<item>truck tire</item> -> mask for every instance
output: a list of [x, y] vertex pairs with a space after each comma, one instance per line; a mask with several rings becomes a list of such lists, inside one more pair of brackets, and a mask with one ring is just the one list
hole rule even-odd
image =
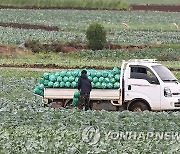
[[52, 108], [59, 108], [63, 107], [63, 102], [52, 102], [51, 105]]
[[55, 101], [54, 99], [52, 103], [51, 101], [51, 107], [54, 108], [63, 108], [61, 107], [65, 108], [66, 108], [66, 107], [71, 105], [72, 100], [68, 99], [56, 99]]
[[137, 101], [135, 102], [130, 104], [128, 108], [129, 111], [138, 112], [145, 111], [146, 110], [150, 110], [150, 107], [143, 102], [141, 101]]

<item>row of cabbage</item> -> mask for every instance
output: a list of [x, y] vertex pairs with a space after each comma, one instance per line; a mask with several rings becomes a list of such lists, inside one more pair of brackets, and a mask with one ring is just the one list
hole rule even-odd
[[[108, 68], [112, 68], [116, 66], [120, 67], [123, 59], [125, 60], [134, 59], [148, 59], [148, 58], [152, 59], [156, 59], [169, 68], [176, 70], [179, 69], [180, 63], [180, 48], [176, 47], [178, 48], [149, 48], [133, 50], [105, 50], [97, 51], [85, 50], [77, 52], [65, 53], [61, 53], [61, 55], [60, 56], [55, 53], [38, 53], [31, 55], [30, 54], [31, 58], [27, 60], [27, 55], [25, 54], [21, 54], [21, 56], [16, 55], [18, 54], [12, 53], [12, 56], [1, 55], [0, 64], [19, 64], [17, 65], [23, 64], [30, 65], [38, 63], [39, 64], [44, 64], [42, 65], [46, 66], [49, 64], [54, 64], [62, 68], [83, 68], [87, 67], [92, 68], [97, 68], [101, 69]], [[73, 61], [72, 59], [73, 56]]]
[[[130, 27], [128, 28], [137, 28], [146, 29], [148, 28], [156, 30], [173, 30], [174, 26], [170, 24], [175, 23], [179, 26], [179, 15], [180, 13], [164, 12], [146, 12], [132, 11], [128, 12], [124, 11], [116, 11], [96, 10], [92, 11], [84, 10], [36, 10], [10, 9], [2, 9], [0, 12], [1, 16], [0, 17], [1, 22], [5, 22], [9, 23], [13, 22], [18, 23], [23, 23], [47, 25], [57, 26], [63, 31], [67, 31], [72, 30], [81, 31], [85, 29], [89, 23], [96, 22], [104, 23], [108, 27], [113, 29], [111, 30], [118, 30], [123, 27], [122, 23], [127, 23]], [[175, 30], [179, 31], [178, 29]]]
[[97, 22], [102, 23], [107, 30], [108, 35], [107, 36], [107, 40], [117, 43], [117, 42], [126, 43], [179, 43], [180, 31], [176, 26], [180, 25], [179, 13], [149, 12], [130, 12], [108, 11], [102, 11], [72, 10], [36, 10], [32, 12], [31, 10], [15, 10], [5, 9], [0, 11], [1, 17], [0, 15], [1, 22], [12, 23], [10, 22], [21, 23], [38, 24], [58, 26], [60, 31], [56, 32], [52, 31], [51, 32], [42, 30], [29, 30], [23, 29], [5, 28], [1, 27], [0, 30], [1, 33], [0, 38], [0, 42], [9, 43], [22, 43], [28, 39], [35, 39], [47, 42], [53, 40], [73, 41], [76, 37], [81, 39], [79, 40], [86, 41], [86, 38], [84, 32], [87, 28], [89, 24], [93, 22]]
[[132, 51], [120, 49], [121, 50], [104, 50], [100, 52], [99, 51], [95, 51], [89, 50], [87, 51], [85, 50], [77, 52], [70, 53], [67, 55], [66, 55], [67, 57], [70, 56], [76, 57], [77, 59], [86, 58], [89, 60], [94, 59], [92, 60], [99, 59], [106, 59], [103, 57], [106, 57], [108, 59], [129, 59], [156, 59], [160, 61], [174, 61], [168, 63], [173, 63], [174, 66], [176, 62], [178, 64], [179, 64], [180, 58], [180, 49], [179, 47], [175, 48], [164, 47], [162, 48], [151, 48], [137, 49]]
[[[83, 42], [87, 41], [85, 34], [86, 33], [75, 31], [66, 31], [68, 32], [62, 31], [57, 31], [59, 32], [52, 31], [36, 30], [30, 29], [32, 30], [22, 29], [18, 29], [10, 28], [0, 27], [0, 34], [1, 32], [0, 39], [0, 43], [12, 43], [21, 44], [25, 42], [25, 41], [29, 39], [34, 40], [38, 40], [42, 42], [48, 42], [58, 40], [66, 42], [70, 42], [77, 41], [76, 38], [77, 38]], [[180, 42], [180, 32], [178, 31], [166, 31], [162, 32], [161, 30], [156, 31], [152, 30], [144, 30], [136, 29], [132, 30], [128, 29], [121, 29], [121, 30], [114, 32], [109, 32], [111, 33], [107, 35], [107, 41], [114, 42], [112, 43], [142, 44], [179, 44]]]

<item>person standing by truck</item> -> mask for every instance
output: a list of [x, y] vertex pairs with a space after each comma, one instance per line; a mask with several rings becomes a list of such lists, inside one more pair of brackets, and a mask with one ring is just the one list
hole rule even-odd
[[79, 78], [78, 83], [78, 89], [80, 92], [80, 96], [78, 104], [78, 108], [81, 109], [83, 109], [83, 106], [85, 106], [85, 111], [89, 109], [92, 109], [90, 102], [90, 93], [92, 89], [91, 81], [92, 80], [88, 79], [87, 75], [87, 71], [86, 70], [82, 70], [81, 75]]

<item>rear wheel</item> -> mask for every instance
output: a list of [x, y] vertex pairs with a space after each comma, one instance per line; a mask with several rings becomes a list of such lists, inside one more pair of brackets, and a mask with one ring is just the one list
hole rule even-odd
[[147, 110], [150, 110], [150, 107], [143, 102], [139, 101], [137, 102], [135, 102], [129, 105], [128, 110], [135, 112], [139, 112]]
[[52, 108], [59, 108], [63, 107], [63, 102], [52, 102], [51, 105]]
[[51, 103], [51, 107], [54, 108], [62, 108], [60, 107], [66, 108], [66, 107], [71, 105], [72, 100], [68, 99], [57, 99], [53, 100], [53, 102]]

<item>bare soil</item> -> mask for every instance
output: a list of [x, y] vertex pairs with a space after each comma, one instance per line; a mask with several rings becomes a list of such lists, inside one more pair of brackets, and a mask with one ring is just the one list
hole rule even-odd
[[12, 45], [0, 44], [0, 54], [3, 53], [19, 53], [20, 54], [26, 52], [24, 51], [29, 51], [25, 48], [21, 48], [15, 45]]
[[[107, 43], [107, 46], [106, 44], [105, 49], [113, 50], [120, 49], [135, 50], [140, 49], [149, 48], [157, 46], [158, 45], [121, 45], [109, 43]], [[29, 51], [31, 50], [24, 47], [23, 48], [16, 46], [18, 45], [10, 45], [0, 44], [0, 53], [5, 52], [16, 52], [21, 53], [25, 51]], [[88, 48], [86, 44], [77, 45], [79, 44], [75, 45], [65, 44], [62, 47], [62, 49], [64, 53], [75, 52], [85, 49], [89, 49]]]
[[10, 23], [0, 22], [0, 26], [5, 27], [10, 27], [22, 29], [40, 29], [48, 31], [57, 31], [60, 29], [56, 26], [52, 26], [42, 25], [31, 24], [27, 24], [23, 23], [24, 24], [16, 23]]
[[157, 11], [172, 12], [180, 12], [180, 5], [151, 5], [153, 4], [149, 5], [148, 4], [146, 5], [131, 5], [132, 10], [136, 10], [151, 11]]

